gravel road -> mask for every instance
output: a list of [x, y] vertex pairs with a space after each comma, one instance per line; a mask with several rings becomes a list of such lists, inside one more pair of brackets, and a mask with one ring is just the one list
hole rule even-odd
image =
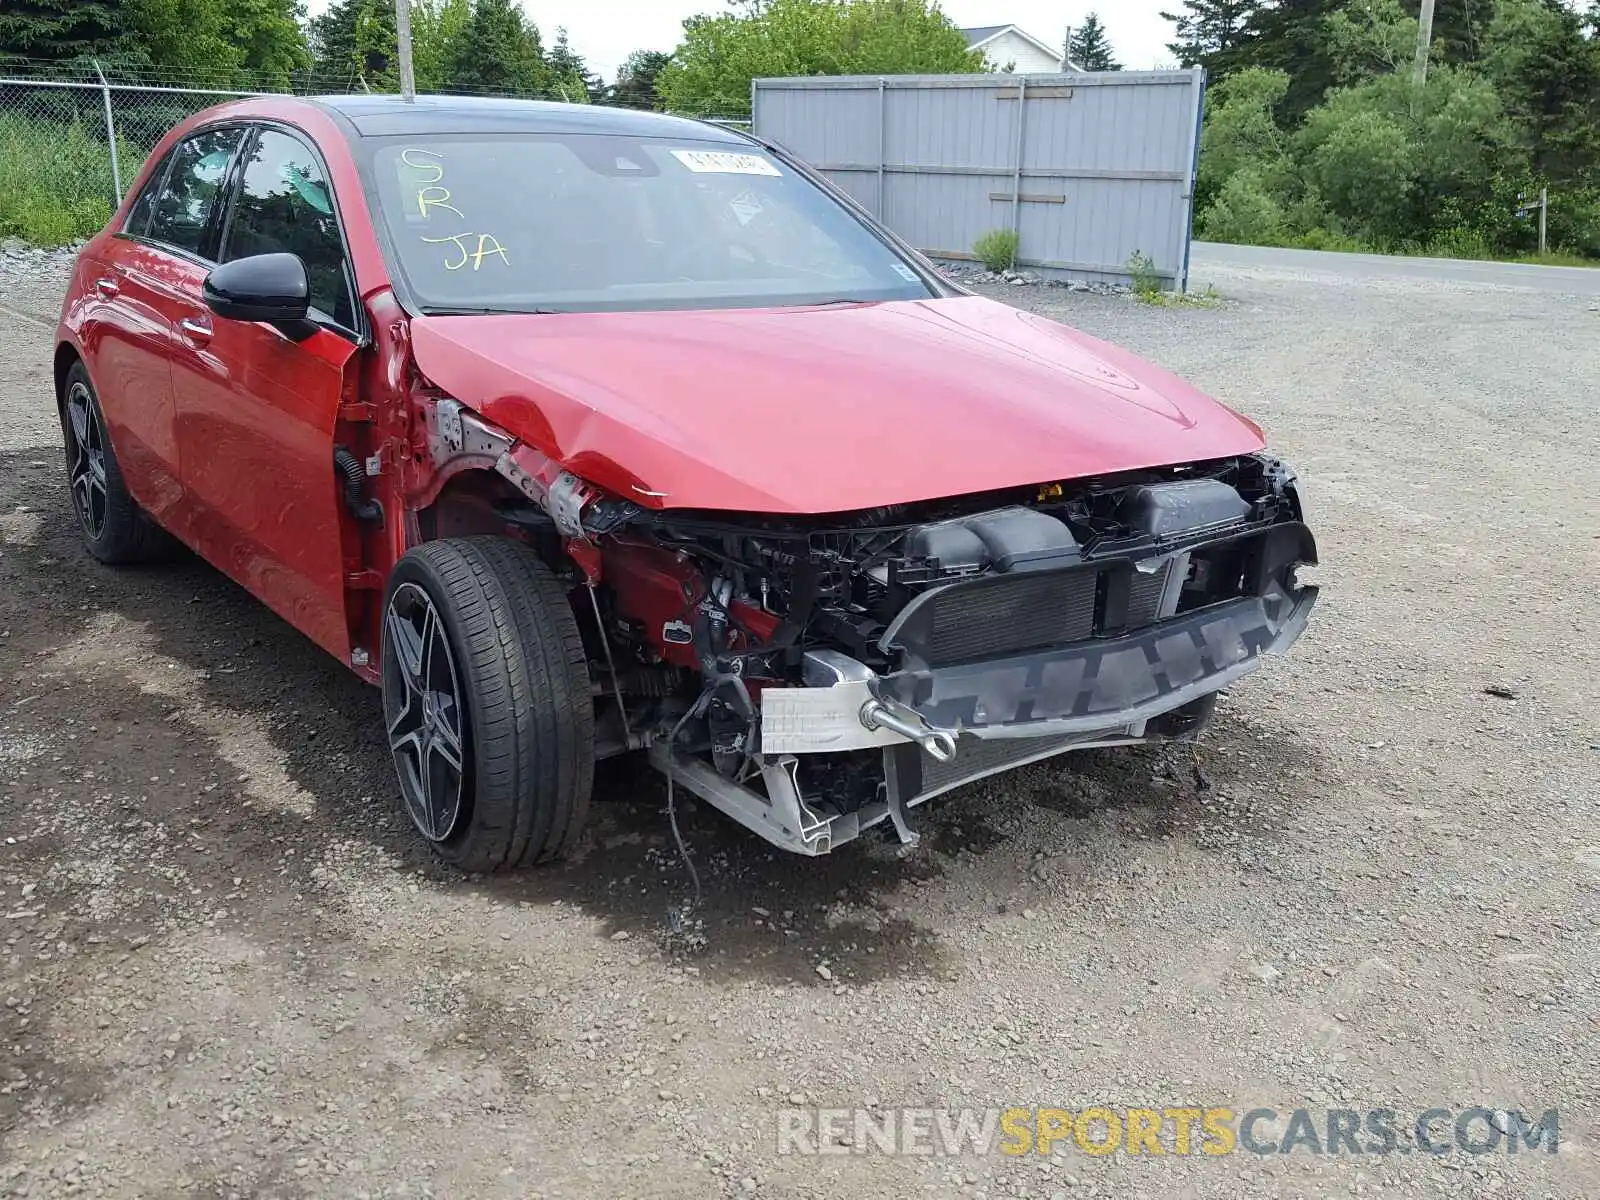
[[1600, 270], [1582, 267], [1555, 267], [1530, 264], [1362, 254], [1334, 254], [1304, 250], [1195, 242], [1192, 250], [1191, 278], [1197, 287], [1204, 287], [1214, 270], [1230, 272], [1260, 268], [1304, 274], [1335, 274], [1351, 284], [1378, 278], [1472, 284], [1600, 297]]
[[[987, 290], [1143, 352], [1254, 416], [1309, 480], [1325, 599], [1293, 656], [1232, 690], [1199, 751], [1096, 753], [975, 786], [931, 805], [911, 856], [875, 839], [816, 862], [780, 856], [708, 810], [690, 810], [685, 829], [707, 888], [695, 922], [668, 919], [689, 893], [650, 777], [625, 765], [603, 770], [594, 832], [579, 862], [507, 878], [463, 879], [433, 866], [397, 816], [375, 694], [206, 566], [108, 571], [80, 552], [70, 519], [47, 376], [63, 263], [0, 255], [0, 1195], [138, 1196], [807, 1197], [1595, 1197], [1600, 1189], [1600, 760], [1600, 514], [1596, 415], [1600, 322], [1593, 297], [1277, 263], [1207, 266], [1220, 306], [1167, 308], [1037, 286]], [[779, 1155], [780, 1108], [1090, 1106], [1324, 1110], [1425, 1109], [1560, 1109], [1560, 1153], [1117, 1155], [983, 1156]]]

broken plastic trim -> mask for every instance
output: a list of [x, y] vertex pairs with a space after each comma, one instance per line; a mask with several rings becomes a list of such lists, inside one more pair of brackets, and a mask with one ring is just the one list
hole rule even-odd
[[627, 520], [636, 509], [632, 504], [605, 499], [599, 490], [542, 453], [486, 421], [455, 398], [438, 399], [430, 406], [428, 434], [429, 450], [436, 467], [443, 468], [466, 458], [497, 472], [546, 513], [563, 536], [581, 541], [608, 531]]
[[934, 668], [916, 667], [881, 677], [877, 686], [881, 695], [918, 714], [929, 726], [970, 732], [984, 739], [1045, 737], [1110, 729], [1144, 722], [1220, 689], [1260, 666], [1265, 654], [1285, 652], [1303, 632], [1318, 592], [1309, 586], [1290, 593], [1274, 582], [1265, 595], [1242, 598], [1183, 615], [1120, 637], [995, 660]]

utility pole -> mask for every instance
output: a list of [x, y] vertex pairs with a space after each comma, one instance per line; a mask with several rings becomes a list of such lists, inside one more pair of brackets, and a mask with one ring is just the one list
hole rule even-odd
[[401, 96], [404, 101], [411, 102], [415, 100], [415, 82], [413, 65], [412, 44], [409, 0], [395, 0], [397, 36]]
[[1414, 71], [1414, 81], [1419, 90], [1426, 82], [1435, 7], [1435, 0], [1421, 0], [1419, 23], [1418, 43]]

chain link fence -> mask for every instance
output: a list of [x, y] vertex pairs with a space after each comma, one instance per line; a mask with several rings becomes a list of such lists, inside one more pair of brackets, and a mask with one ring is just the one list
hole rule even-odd
[[[0, 238], [13, 237], [41, 246], [67, 245], [91, 236], [103, 226], [142, 167], [147, 156], [169, 128], [197, 112], [235, 98], [274, 94], [327, 95], [369, 90], [359, 76], [343, 79], [298, 73], [259, 90], [238, 90], [235, 78], [222, 72], [119, 71], [92, 63], [73, 67], [11, 59], [0, 63]], [[530, 99], [569, 100], [568, 95], [482, 90], [472, 94]], [[685, 113], [741, 129], [750, 128], [747, 119]]]

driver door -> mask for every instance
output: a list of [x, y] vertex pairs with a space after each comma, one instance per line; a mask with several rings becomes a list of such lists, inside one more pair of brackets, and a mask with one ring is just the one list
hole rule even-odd
[[206, 308], [197, 286], [185, 297], [172, 364], [176, 443], [194, 515], [194, 545], [204, 556], [326, 649], [345, 660], [349, 653], [341, 533], [343, 514], [333, 461], [335, 424], [345, 385], [345, 369], [360, 342], [352, 281], [327, 172], [308, 139], [284, 128], [260, 126], [249, 131], [222, 226], [217, 262], [270, 252], [293, 252], [305, 263], [311, 287], [312, 318], [321, 327], [308, 338], [295, 342], [271, 324], [223, 319]]

